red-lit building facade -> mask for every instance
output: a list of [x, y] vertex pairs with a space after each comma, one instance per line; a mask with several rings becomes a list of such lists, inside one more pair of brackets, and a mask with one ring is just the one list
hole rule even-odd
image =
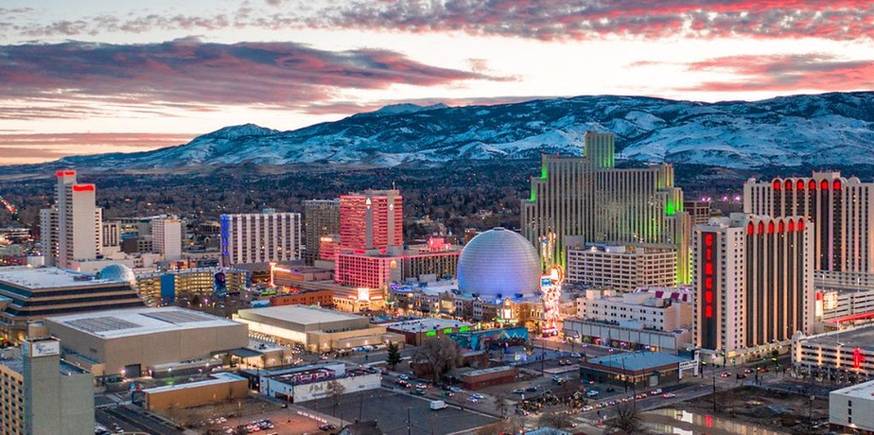
[[357, 251], [379, 250], [385, 254], [390, 248], [403, 248], [403, 198], [398, 190], [367, 190], [359, 193], [352, 193], [340, 196], [340, 239], [342, 249]]
[[403, 198], [398, 190], [367, 190], [360, 193], [352, 193], [340, 196], [340, 228], [339, 241], [329, 236], [323, 237], [320, 252], [323, 260], [334, 260], [335, 282], [343, 286], [385, 289], [389, 283], [427, 276], [434, 279], [454, 277], [460, 249], [445, 242], [443, 238], [433, 237], [424, 245], [405, 248], [403, 236]]
[[693, 267], [696, 300], [693, 327], [696, 345], [713, 361], [739, 362], [777, 350], [782, 353], [789, 350], [788, 343], [796, 332], [811, 333], [814, 325], [813, 245], [814, 226], [804, 217], [795, 216], [776, 218], [736, 213], [729, 218], [712, 219], [709, 224], [696, 226], [693, 233]]
[[874, 202], [874, 183], [864, 183], [855, 177], [842, 177], [839, 172], [813, 172], [811, 177], [776, 179], [768, 181], [751, 179], [744, 184], [744, 213], [776, 217], [801, 216], [815, 224], [812, 238], [815, 254], [815, 270], [862, 272], [874, 273]]
[[455, 277], [460, 253], [459, 247], [442, 243], [436, 244], [432, 242], [427, 245], [414, 246], [396, 255], [386, 255], [371, 253], [339, 252], [336, 257], [335, 268], [335, 281], [342, 285], [355, 287], [384, 288], [391, 282], [401, 282], [410, 278], [418, 279], [428, 276], [437, 279]]

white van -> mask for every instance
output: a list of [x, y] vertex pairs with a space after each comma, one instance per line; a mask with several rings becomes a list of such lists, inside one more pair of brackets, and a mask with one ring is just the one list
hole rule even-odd
[[443, 409], [447, 407], [447, 404], [442, 400], [433, 400], [431, 401], [430, 402], [430, 409], [433, 410], [439, 410]]

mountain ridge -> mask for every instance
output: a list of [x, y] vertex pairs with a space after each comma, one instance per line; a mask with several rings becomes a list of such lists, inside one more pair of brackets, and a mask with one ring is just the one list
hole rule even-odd
[[421, 166], [434, 168], [462, 159], [476, 160], [535, 159], [542, 153], [579, 154], [583, 134], [589, 130], [614, 132], [620, 158], [644, 162], [684, 163], [742, 169], [777, 166], [874, 164], [874, 92], [850, 92], [778, 97], [756, 101], [725, 101], [713, 103], [646, 97], [604, 95], [541, 99], [508, 104], [460, 106], [400, 104], [294, 130], [281, 131], [250, 124], [232, 125], [197, 137], [186, 144], [131, 154], [116, 153], [68, 157], [48, 164], [100, 170], [174, 168], [244, 164], [282, 165], [297, 164], [354, 165], [369, 167]]

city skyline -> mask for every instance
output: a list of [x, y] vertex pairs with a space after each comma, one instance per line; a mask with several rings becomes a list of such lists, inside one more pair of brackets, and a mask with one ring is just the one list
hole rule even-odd
[[196, 135], [228, 125], [250, 122], [281, 130], [297, 128], [396, 103], [494, 104], [539, 98], [595, 94], [639, 95], [704, 101], [755, 100], [781, 95], [872, 89], [874, 61], [870, 54], [874, 9], [868, 2], [840, 1], [824, 5], [808, 1], [757, 2], [749, 1], [669, 1], [652, 8], [630, 0], [612, 3], [580, 2], [401, 2], [392, 7], [380, 3], [269, 1], [186, 2], [157, 1], [145, 6], [103, 1], [82, 2], [74, 9], [61, 2], [6, 1], [0, 11], [0, 98], [3, 102], [0, 164], [46, 161], [67, 155], [115, 151], [138, 151], [183, 143]]

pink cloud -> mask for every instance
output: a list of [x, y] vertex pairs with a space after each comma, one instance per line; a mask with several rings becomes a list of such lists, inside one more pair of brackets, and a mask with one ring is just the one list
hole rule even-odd
[[472, 34], [496, 35], [546, 40], [575, 39], [593, 39], [609, 35], [655, 38], [684, 34], [696, 37], [717, 37], [794, 38], [817, 37], [838, 40], [849, 40], [874, 37], [874, 2], [866, 0], [672, 0], [649, 1], [631, 0], [598, 1], [588, 0], [491, 0], [484, 1], [454, 0], [433, 1], [425, 0], [371, 1], [331, 4], [321, 8], [303, 0], [268, 0], [258, 8], [246, 3], [235, 11], [224, 13], [207, 13], [195, 16], [157, 13], [130, 17], [100, 16], [42, 24], [14, 26], [20, 33], [28, 37], [93, 35], [106, 32], [140, 33], [153, 30], [203, 31], [246, 27], [271, 29], [340, 28], [418, 32], [462, 31]]
[[[224, 105], [253, 105], [276, 108], [304, 108], [316, 103], [329, 101], [340, 89], [383, 89], [395, 84], [434, 86], [469, 80], [508, 80], [482, 73], [425, 65], [392, 51], [367, 49], [344, 51], [325, 51], [290, 42], [218, 44], [187, 38], [163, 43], [132, 45], [68, 42], [56, 44], [29, 44], [0, 46], [0, 99], [23, 99], [35, 102], [62, 102], [67, 106], [45, 111], [46, 117], [74, 117], [93, 108], [94, 101], [123, 106], [137, 106], [144, 111], [179, 107], [190, 110], [207, 110]], [[0, 118], [27, 118], [40, 112], [38, 107], [8, 106], [0, 110]]]
[[687, 64], [689, 69], [695, 71], [726, 71], [739, 76], [737, 81], [716, 81], [701, 83], [682, 90], [723, 92], [746, 91], [789, 91], [806, 90], [829, 91], [864, 90], [874, 89], [874, 60], [851, 61], [839, 60], [832, 55], [822, 54], [805, 54], [801, 55], [750, 55], [723, 57]]
[[396, 2], [364, 2], [330, 10], [309, 21], [314, 26], [398, 30], [417, 32], [442, 31], [463, 31], [467, 33], [512, 36], [549, 40], [556, 39], [587, 39], [610, 35], [656, 38], [681, 34], [703, 37], [747, 36], [765, 38], [785, 38], [818, 37], [842, 40], [874, 36], [874, 2], [858, 0], [836, 0], [825, 2], [810, 0], [755, 1], [751, 0], [669, 0], [646, 2], [631, 0], [600, 2], [583, 0], [569, 1], [496, 0], [481, 2], [454, 0], [439, 2], [408, 0]]

